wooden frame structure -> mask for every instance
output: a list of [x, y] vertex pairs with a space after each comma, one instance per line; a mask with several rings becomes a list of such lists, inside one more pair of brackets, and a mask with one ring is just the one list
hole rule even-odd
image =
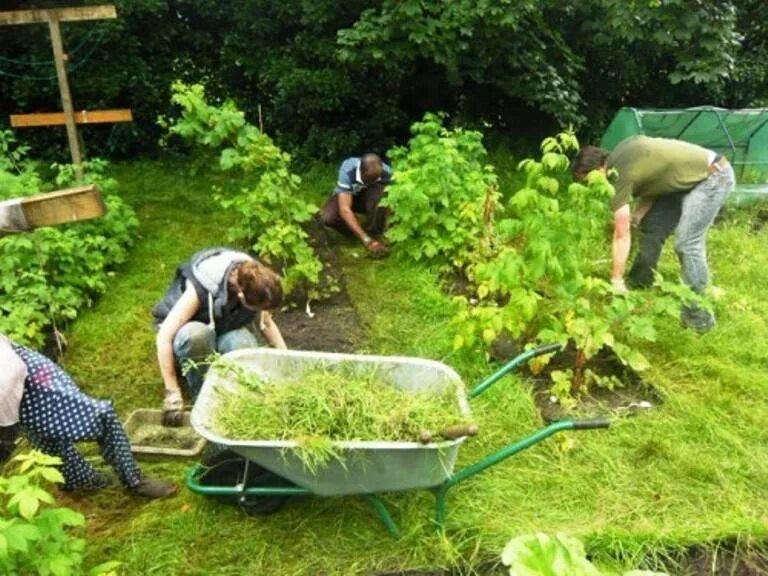
[[11, 117], [11, 124], [16, 127], [62, 125], [66, 126], [72, 161], [78, 178], [82, 180], [82, 158], [76, 125], [81, 124], [103, 122], [119, 122], [132, 121], [131, 110], [115, 110], [74, 112], [65, 64], [67, 57], [63, 49], [60, 26], [61, 22], [108, 19], [117, 18], [116, 10], [113, 5], [91, 6], [50, 9], [37, 9], [0, 12], [0, 25], [20, 25], [42, 23], [47, 23], [49, 27], [55, 64], [62, 103], [63, 113], [15, 115]]

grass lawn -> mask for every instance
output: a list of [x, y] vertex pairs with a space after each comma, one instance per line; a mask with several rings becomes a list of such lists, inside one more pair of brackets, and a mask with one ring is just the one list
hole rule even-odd
[[[123, 561], [123, 574], [201, 575], [250, 574], [363, 574], [453, 568], [465, 573], [498, 557], [507, 539], [525, 532], [567, 532], [583, 538], [591, 555], [603, 562], [636, 564], [641, 557], [662, 556], [697, 543], [713, 546], [726, 539], [745, 547], [765, 545], [768, 527], [768, 304], [764, 292], [768, 284], [768, 231], [750, 235], [746, 213], [731, 216], [710, 234], [709, 258], [713, 268], [713, 283], [725, 291], [717, 302], [718, 328], [704, 337], [681, 329], [673, 320], [662, 326], [658, 341], [644, 350], [653, 365], [645, 376], [665, 400], [659, 407], [633, 418], [619, 418], [610, 430], [563, 433], [453, 488], [448, 499], [447, 529], [443, 535], [433, 530], [434, 499], [428, 492], [392, 494], [383, 497], [403, 532], [399, 539], [389, 537], [364, 498], [298, 498], [275, 515], [259, 519], [183, 489], [173, 500], [145, 503], [114, 487], [91, 498], [64, 498], [64, 502], [84, 512], [88, 519], [89, 555], [94, 563], [110, 559]], [[137, 210], [140, 221], [139, 237], [128, 262], [116, 272], [108, 292], [70, 327], [64, 365], [90, 394], [112, 398], [122, 416], [139, 407], [160, 407], [163, 387], [156, 365], [150, 308], [164, 292], [177, 264], [201, 247], [226, 243], [227, 216], [216, 209], [210, 193], [214, 177], [191, 175], [179, 167], [143, 162], [112, 167], [124, 196]], [[453, 307], [435, 272], [397, 259], [370, 260], [361, 249], [344, 242], [340, 247], [349, 295], [366, 329], [359, 352], [420, 356], [452, 365], [470, 386], [495, 369], [482, 351], [453, 352], [450, 322]], [[458, 467], [467, 465], [543, 426], [525, 382], [510, 375], [472, 403], [481, 432], [462, 447]], [[306, 180], [308, 193], [319, 202], [333, 181], [333, 166], [315, 168]], [[145, 471], [182, 480], [189, 463], [145, 463]], [[662, 268], [672, 278], [678, 271], [672, 253], [665, 253]]]

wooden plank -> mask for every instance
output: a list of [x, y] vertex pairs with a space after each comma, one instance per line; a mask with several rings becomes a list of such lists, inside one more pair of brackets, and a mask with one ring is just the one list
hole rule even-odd
[[93, 6], [77, 7], [54, 9], [38, 9], [28, 10], [6, 11], [0, 12], [0, 25], [15, 25], [35, 23], [46, 23], [52, 20], [63, 21], [76, 21], [106, 19], [113, 19], [117, 17], [116, 10], [114, 5], [102, 5], [98, 6]]
[[106, 213], [106, 207], [99, 189], [94, 185], [88, 185], [21, 198], [22, 209], [28, 224], [32, 228], [47, 226], [101, 217]]
[[[133, 122], [132, 109], [109, 109], [111, 110], [78, 111], [74, 112], [75, 124], [89, 124], [108, 123], [129, 122]], [[11, 126], [16, 128], [27, 127], [52, 126], [63, 125], [66, 123], [65, 115], [61, 112], [56, 112], [52, 113], [42, 113], [16, 114], [10, 116]]]
[[48, 226], [101, 217], [106, 213], [107, 209], [106, 205], [97, 186], [93, 185], [86, 185], [67, 189], [20, 198], [12, 199], [0, 202], [0, 236], [11, 233], [21, 232], [44, 226]]
[[55, 64], [62, 102], [68, 139], [72, 160], [77, 178], [81, 181], [83, 177], [82, 164], [82, 159], [70, 92], [66, 70], [59, 21], [51, 18], [48, 22], [51, 38]]

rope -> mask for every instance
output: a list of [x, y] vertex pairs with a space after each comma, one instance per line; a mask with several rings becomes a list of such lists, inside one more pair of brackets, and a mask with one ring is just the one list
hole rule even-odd
[[[89, 48], [86, 52], [83, 57], [73, 64], [66, 63], [68, 72], [72, 72], [80, 68], [88, 61], [95, 51], [100, 45], [103, 38], [107, 33], [103, 30], [99, 31], [100, 36], [96, 40]], [[51, 81], [57, 79], [57, 74], [45, 75], [18, 74], [0, 69], [0, 76], [4, 76], [28, 80], [44, 80]], [[53, 60], [30, 62], [25, 63], [21, 61], [0, 57], [0, 61], [19, 64], [33, 65], [52, 64]], [[96, 30], [88, 33], [85, 39], [74, 49], [67, 54], [71, 56], [77, 53], [96, 32]]]
[[105, 147], [108, 153], [112, 153], [114, 150], [114, 146], [112, 143], [115, 132], [119, 124], [113, 124], [111, 129], [107, 140], [105, 144]]
[[[53, 64], [54, 59], [38, 60], [19, 60], [0, 56], [0, 62], [4, 62], [12, 64], [16, 64], [26, 66], [41, 66]], [[97, 31], [104, 35], [104, 30], [91, 29], [76, 47], [68, 52], [68, 54], [73, 55], [80, 51], [88, 41]]]

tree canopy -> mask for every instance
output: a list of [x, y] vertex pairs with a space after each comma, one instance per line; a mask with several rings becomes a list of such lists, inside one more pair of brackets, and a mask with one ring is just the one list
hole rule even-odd
[[[768, 8], [760, 0], [583, 0], [575, 2], [544, 0], [392, 0], [335, 2], [330, 0], [116, 0], [118, 20], [66, 23], [62, 26], [75, 108], [132, 107], [136, 121], [133, 125], [89, 127], [86, 141], [104, 154], [152, 153], [160, 134], [154, 120], [167, 111], [172, 81], [205, 82], [211, 95], [234, 98], [254, 124], [261, 109], [263, 124], [281, 145], [305, 157], [331, 157], [366, 150], [382, 151], [406, 137], [408, 125], [428, 111], [442, 110], [468, 124], [476, 123], [504, 134], [538, 135], [556, 125], [572, 124], [589, 135], [596, 135], [619, 106], [682, 106], [708, 104], [737, 107], [765, 104], [766, 56], [765, 25]], [[46, 25], [0, 26], [0, 107], [4, 113], [59, 110], [60, 106]], [[55, 130], [37, 130], [24, 133], [39, 146], [63, 146], [64, 140]], [[36, 2], [34, 7], [61, 6], [71, 2]]]

